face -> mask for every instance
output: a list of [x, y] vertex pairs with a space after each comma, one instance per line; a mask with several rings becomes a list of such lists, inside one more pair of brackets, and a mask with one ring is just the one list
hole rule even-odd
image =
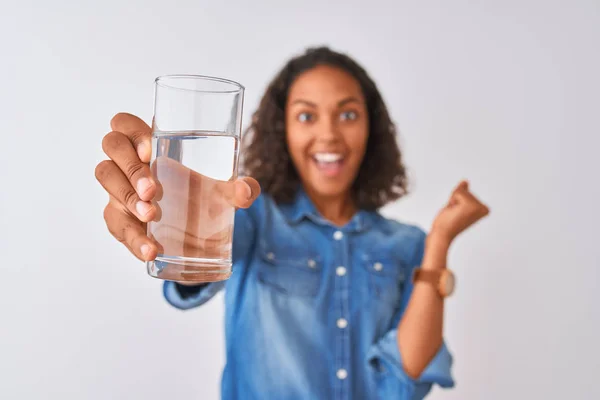
[[358, 172], [365, 153], [368, 136], [368, 115], [364, 97], [358, 81], [348, 73], [340, 69], [327, 66], [318, 66], [303, 73], [296, 79], [290, 88], [286, 108], [286, 127], [288, 148], [303, 185], [309, 193], [326, 198], [349, 196], [351, 186]]

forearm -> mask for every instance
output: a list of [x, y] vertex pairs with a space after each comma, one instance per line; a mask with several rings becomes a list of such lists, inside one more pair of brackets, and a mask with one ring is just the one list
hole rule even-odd
[[[416, 282], [406, 309], [398, 327], [398, 345], [402, 357], [404, 370], [411, 377], [418, 378], [438, 351], [442, 344], [444, 301], [434, 286], [424, 282]], [[446, 263], [449, 246], [447, 241], [431, 235], [426, 239], [425, 252], [421, 268], [430, 270], [446, 268]]]

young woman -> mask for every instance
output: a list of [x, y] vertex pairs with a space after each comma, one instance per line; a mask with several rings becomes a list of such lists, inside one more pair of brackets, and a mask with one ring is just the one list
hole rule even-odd
[[[289, 61], [269, 86], [252, 121], [244, 154], [245, 177], [235, 182], [231, 202], [237, 207], [233, 245], [233, 273], [230, 280], [195, 286], [166, 280], [163, 291], [168, 302], [180, 309], [197, 308], [225, 287], [227, 363], [222, 378], [222, 399], [422, 399], [434, 384], [452, 388], [451, 356], [442, 339], [444, 300], [452, 291], [453, 278], [445, 263], [453, 238], [490, 212], [470, 193], [467, 182], [459, 183], [427, 234], [418, 227], [384, 218], [376, 210], [406, 194], [407, 179], [397, 143], [395, 128], [376, 85], [358, 64], [347, 56], [319, 47]], [[99, 164], [95, 175], [111, 196], [104, 215], [109, 231], [142, 261], [156, 258], [156, 245], [146, 236], [145, 223], [153, 218], [157, 212], [151, 202], [157, 190], [149, 168], [151, 128], [130, 114], [118, 114], [111, 122], [113, 131], [104, 137], [103, 148], [110, 159]]]

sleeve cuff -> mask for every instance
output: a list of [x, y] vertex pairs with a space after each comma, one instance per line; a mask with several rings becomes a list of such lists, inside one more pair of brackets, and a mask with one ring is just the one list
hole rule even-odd
[[181, 292], [177, 289], [177, 283], [172, 281], [165, 281], [163, 287], [163, 294], [167, 302], [174, 307], [182, 310], [186, 310], [197, 307], [207, 302], [225, 286], [225, 281], [211, 283], [201, 287], [196, 293], [186, 292], [185, 297], [183, 297]]
[[392, 330], [386, 334], [383, 338], [372, 346], [367, 355], [367, 360], [370, 366], [375, 369], [377, 373], [391, 373], [404, 384], [410, 386], [414, 389], [421, 384], [429, 386], [436, 384], [444, 388], [453, 388], [455, 383], [451, 375], [452, 356], [444, 343], [418, 379], [414, 380], [406, 374], [403, 368], [402, 358], [397, 343], [397, 330]]

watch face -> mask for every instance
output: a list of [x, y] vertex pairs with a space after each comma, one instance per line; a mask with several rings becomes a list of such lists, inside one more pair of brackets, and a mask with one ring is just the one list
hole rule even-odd
[[445, 296], [448, 296], [452, 294], [455, 288], [455, 278], [453, 274], [449, 271], [447, 269], [444, 275], [443, 281], [442, 285], [445, 293]]

